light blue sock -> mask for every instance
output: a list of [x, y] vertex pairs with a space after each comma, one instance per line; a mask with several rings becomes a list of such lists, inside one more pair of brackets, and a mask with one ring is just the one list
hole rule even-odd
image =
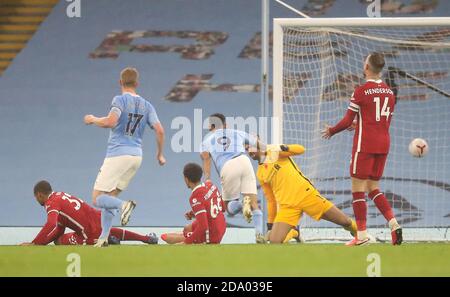
[[124, 202], [116, 197], [111, 196], [106, 194], [101, 194], [103, 195], [98, 196], [96, 200], [96, 206], [103, 209], [116, 209], [120, 210]]
[[101, 213], [101, 224], [102, 230], [101, 234], [99, 238], [108, 238], [112, 226], [113, 220], [115, 216], [118, 212], [118, 210], [114, 209], [106, 209], [102, 208]]
[[252, 211], [252, 215], [256, 234], [263, 234], [263, 214], [261, 210], [257, 209]]
[[242, 209], [242, 202], [239, 200], [233, 200], [228, 202], [227, 210], [230, 215], [235, 215], [239, 213]]

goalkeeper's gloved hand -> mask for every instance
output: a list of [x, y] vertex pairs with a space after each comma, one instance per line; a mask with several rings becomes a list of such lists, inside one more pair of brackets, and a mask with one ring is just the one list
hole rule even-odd
[[270, 231], [272, 229], [273, 225], [273, 223], [267, 223], [267, 230]]

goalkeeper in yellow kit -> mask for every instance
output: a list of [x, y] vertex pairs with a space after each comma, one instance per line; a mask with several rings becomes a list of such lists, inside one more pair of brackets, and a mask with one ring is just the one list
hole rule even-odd
[[357, 230], [356, 223], [325, 198], [321, 196], [319, 192], [307, 177], [302, 173], [297, 165], [291, 157], [297, 155], [303, 154], [306, 149], [302, 146], [297, 144], [285, 145], [268, 145], [258, 142], [258, 148], [249, 148], [249, 154], [252, 159], [256, 160], [259, 164], [257, 172], [257, 177], [260, 183], [267, 201], [268, 215], [268, 224], [270, 231], [268, 240], [272, 243], [283, 243], [297, 235], [295, 229], [301, 217], [302, 213], [306, 213], [315, 220], [319, 220], [323, 219], [332, 222], [341, 226], [346, 230], [350, 231], [353, 236]]

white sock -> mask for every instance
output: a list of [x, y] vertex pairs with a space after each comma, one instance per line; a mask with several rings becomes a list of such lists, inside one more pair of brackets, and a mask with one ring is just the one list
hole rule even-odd
[[367, 230], [363, 230], [365, 231], [357, 231], [357, 236], [358, 240], [363, 240], [367, 238], [368, 236]]
[[391, 230], [392, 231], [394, 231], [400, 228], [400, 226], [395, 218], [392, 218], [388, 223]]

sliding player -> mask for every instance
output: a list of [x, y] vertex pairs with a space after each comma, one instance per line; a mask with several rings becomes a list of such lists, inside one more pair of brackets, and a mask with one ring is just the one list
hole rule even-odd
[[400, 245], [402, 241], [402, 230], [395, 217], [392, 209], [384, 194], [379, 189], [379, 181], [382, 177], [390, 145], [389, 129], [395, 106], [395, 96], [391, 89], [380, 79], [382, 70], [385, 64], [384, 56], [379, 53], [372, 53], [366, 59], [364, 65], [365, 84], [356, 88], [353, 94], [345, 117], [334, 127], [326, 126], [322, 133], [323, 138], [327, 139], [351, 126], [356, 115], [357, 121], [354, 137], [350, 173], [352, 180], [353, 209], [358, 227], [358, 237], [348, 245], [361, 245], [369, 242], [371, 238], [366, 231], [367, 211], [365, 192], [367, 192], [369, 197], [387, 220], [391, 231], [393, 245]]
[[195, 163], [188, 163], [184, 168], [183, 172], [185, 182], [188, 188], [193, 191], [189, 200], [192, 210], [185, 215], [188, 220], [195, 218], [194, 222], [185, 227], [183, 233], [171, 233], [161, 235], [161, 239], [170, 244], [182, 243], [189, 244], [195, 244], [206, 243], [217, 244], [221, 242], [226, 230], [226, 225], [225, 218], [223, 213], [224, 209], [224, 205], [218, 188], [209, 181], [202, 183], [201, 180], [203, 173], [201, 166]]
[[303, 212], [307, 214], [315, 220], [326, 220], [342, 226], [345, 230], [350, 231], [353, 236], [357, 233], [356, 224], [340, 210], [325, 198], [321, 196], [319, 192], [309, 180], [300, 170], [297, 165], [291, 157], [297, 155], [303, 154], [305, 150], [303, 146], [297, 144], [285, 145], [265, 145], [258, 141], [257, 149], [248, 151], [251, 158], [258, 161], [257, 177], [260, 183], [267, 201], [268, 215], [268, 224], [272, 224], [269, 239], [270, 243], [281, 243], [286, 242], [291, 238], [295, 228], [298, 224]]
[[[58, 245], [90, 245], [94, 244], [101, 232], [101, 213], [79, 199], [64, 192], [53, 192], [51, 185], [46, 181], [40, 181], [34, 187], [34, 195], [37, 201], [40, 205], [45, 207], [47, 214], [47, 221], [35, 239], [30, 243], [25, 243], [22, 245], [46, 245], [52, 242]], [[143, 235], [117, 228], [112, 228], [108, 238], [116, 243], [121, 240], [126, 241], [140, 241], [150, 244], [157, 244], [158, 238], [153, 232], [148, 235]], [[74, 231], [74, 232], [64, 234], [66, 227]]]
[[[241, 209], [245, 219], [250, 223], [253, 218], [257, 243], [264, 243], [263, 228], [263, 216], [262, 212], [259, 208], [257, 200], [257, 190], [255, 174], [251, 162], [245, 153], [245, 143], [256, 145], [256, 137], [251, 136], [245, 132], [227, 128], [225, 116], [217, 112], [209, 117], [210, 132], [203, 141], [201, 148], [201, 157], [203, 161], [203, 167], [205, 174], [205, 180], [210, 179], [211, 158], [221, 179], [223, 200], [225, 201], [227, 211], [232, 215], [239, 213]], [[243, 203], [240, 202], [240, 195], [243, 194]]]
[[164, 165], [166, 161], [163, 155], [164, 131], [153, 106], [135, 92], [138, 85], [138, 71], [134, 68], [125, 68], [120, 75], [120, 83], [123, 94], [113, 98], [111, 109], [107, 117], [98, 118], [92, 115], [85, 115], [84, 122], [89, 125], [94, 124], [103, 128], [111, 128], [106, 157], [95, 182], [92, 198], [94, 205], [102, 209], [102, 232], [95, 247], [100, 247], [106, 243], [113, 219], [119, 210], [121, 210], [121, 221], [122, 227], [128, 223], [131, 212], [137, 204], [133, 201], [122, 201], [116, 197], [125, 189], [140, 167], [142, 160], [142, 140], [146, 124], [155, 130], [157, 142], [157, 159], [160, 165]]

